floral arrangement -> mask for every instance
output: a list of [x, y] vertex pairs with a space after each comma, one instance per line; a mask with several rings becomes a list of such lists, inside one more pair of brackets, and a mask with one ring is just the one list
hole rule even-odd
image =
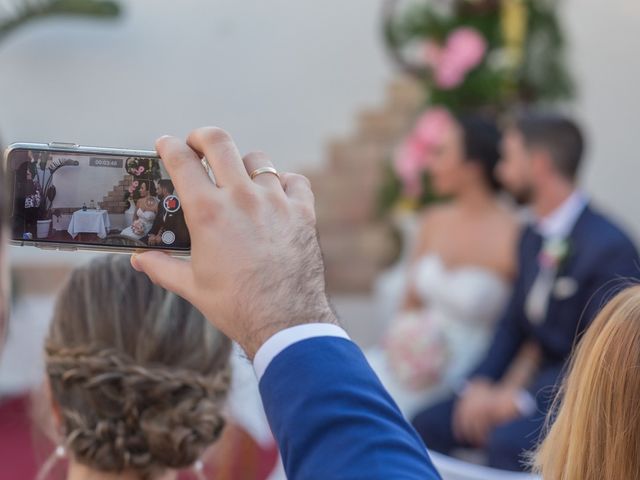
[[138, 177], [143, 174], [146, 170], [145, 166], [141, 164], [144, 160], [139, 158], [128, 158], [125, 163], [125, 169], [129, 174], [133, 176]]
[[[557, 15], [558, 2], [547, 0], [417, 0], [411, 1], [387, 0], [385, 7], [385, 37], [391, 57], [400, 68], [417, 78], [424, 86], [428, 98], [424, 112], [418, 118], [413, 129], [399, 147], [389, 169], [389, 181], [383, 186], [381, 202], [384, 211], [402, 204], [417, 208], [433, 200], [426, 171], [430, 147], [437, 139], [437, 131], [445, 112], [453, 115], [467, 111], [479, 111], [496, 117], [511, 109], [543, 102], [548, 103], [572, 98], [574, 88], [564, 63], [564, 39]], [[423, 131], [429, 131], [429, 141], [424, 141]]]
[[424, 175], [432, 157], [433, 152], [440, 144], [442, 138], [450, 127], [454, 124], [454, 120], [449, 111], [441, 107], [434, 107], [423, 112], [416, 122], [413, 129], [400, 146], [394, 159], [393, 166], [395, 172], [403, 184], [403, 195], [409, 198], [418, 198], [423, 192]]
[[568, 257], [570, 252], [570, 246], [568, 240], [564, 238], [558, 238], [556, 239], [551, 239], [544, 242], [542, 249], [538, 257], [538, 263], [542, 269], [558, 271]]
[[161, 172], [159, 162], [153, 159], [138, 157], [131, 157], [126, 159], [124, 166], [126, 172], [133, 177], [133, 179], [128, 189], [125, 193], [124, 198], [127, 203], [129, 199], [138, 200], [140, 197], [140, 189], [142, 184], [146, 183], [148, 188], [149, 183], [161, 179]]

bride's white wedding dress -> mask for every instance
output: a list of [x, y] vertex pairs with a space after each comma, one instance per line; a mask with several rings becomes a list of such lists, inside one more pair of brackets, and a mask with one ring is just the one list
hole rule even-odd
[[133, 225], [130, 226], [121, 231], [121, 235], [129, 237], [138, 240], [144, 237], [148, 234], [152, 227], [156, 216], [156, 212], [147, 210], [142, 210], [142, 208], [138, 208], [136, 215], [137, 215], [137, 221], [139, 220], [141, 224], [142, 230], [142, 234], [135, 233], [133, 229]]
[[493, 333], [495, 323], [503, 312], [512, 287], [495, 272], [483, 267], [467, 266], [448, 269], [438, 255], [431, 254], [424, 257], [417, 262], [412, 270], [411, 282], [425, 307], [418, 312], [400, 314], [391, 322], [383, 346], [370, 349], [366, 352], [367, 359], [404, 414], [410, 418], [420, 409], [448, 394], [460, 385], [465, 376], [485, 352]]

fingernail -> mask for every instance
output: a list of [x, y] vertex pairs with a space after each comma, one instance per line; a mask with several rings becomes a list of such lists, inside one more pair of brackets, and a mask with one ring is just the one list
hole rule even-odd
[[138, 262], [138, 258], [139, 254], [135, 253], [131, 255], [131, 264], [133, 268], [137, 271], [141, 272], [143, 270], [142, 269]]

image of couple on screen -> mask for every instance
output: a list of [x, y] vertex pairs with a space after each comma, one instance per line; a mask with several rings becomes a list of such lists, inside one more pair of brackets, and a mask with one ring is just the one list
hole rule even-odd
[[174, 193], [173, 183], [168, 178], [155, 181], [142, 182], [139, 189], [140, 198], [137, 200], [131, 225], [122, 230], [121, 235], [140, 241], [150, 246], [164, 246], [183, 247], [188, 246], [189, 242], [188, 232], [178, 197]]

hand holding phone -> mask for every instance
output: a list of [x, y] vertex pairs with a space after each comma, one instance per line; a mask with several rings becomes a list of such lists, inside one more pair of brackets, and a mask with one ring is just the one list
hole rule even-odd
[[[156, 144], [159, 153], [174, 182], [183, 205], [186, 222], [191, 233], [192, 247], [190, 260], [172, 258], [160, 252], [146, 252], [131, 258], [134, 267], [148, 274], [153, 281], [188, 300], [225, 334], [239, 343], [250, 359], [265, 341], [280, 330], [295, 325], [311, 323], [338, 323], [326, 298], [323, 263], [315, 228], [314, 199], [308, 179], [296, 174], [281, 174], [279, 179], [272, 171], [273, 166], [266, 154], [254, 153], [241, 157], [231, 137], [222, 130], [210, 127], [196, 130], [189, 135], [187, 143], [174, 137], [162, 137]], [[208, 159], [216, 179], [215, 186], [203, 172], [199, 161], [203, 155]]]

